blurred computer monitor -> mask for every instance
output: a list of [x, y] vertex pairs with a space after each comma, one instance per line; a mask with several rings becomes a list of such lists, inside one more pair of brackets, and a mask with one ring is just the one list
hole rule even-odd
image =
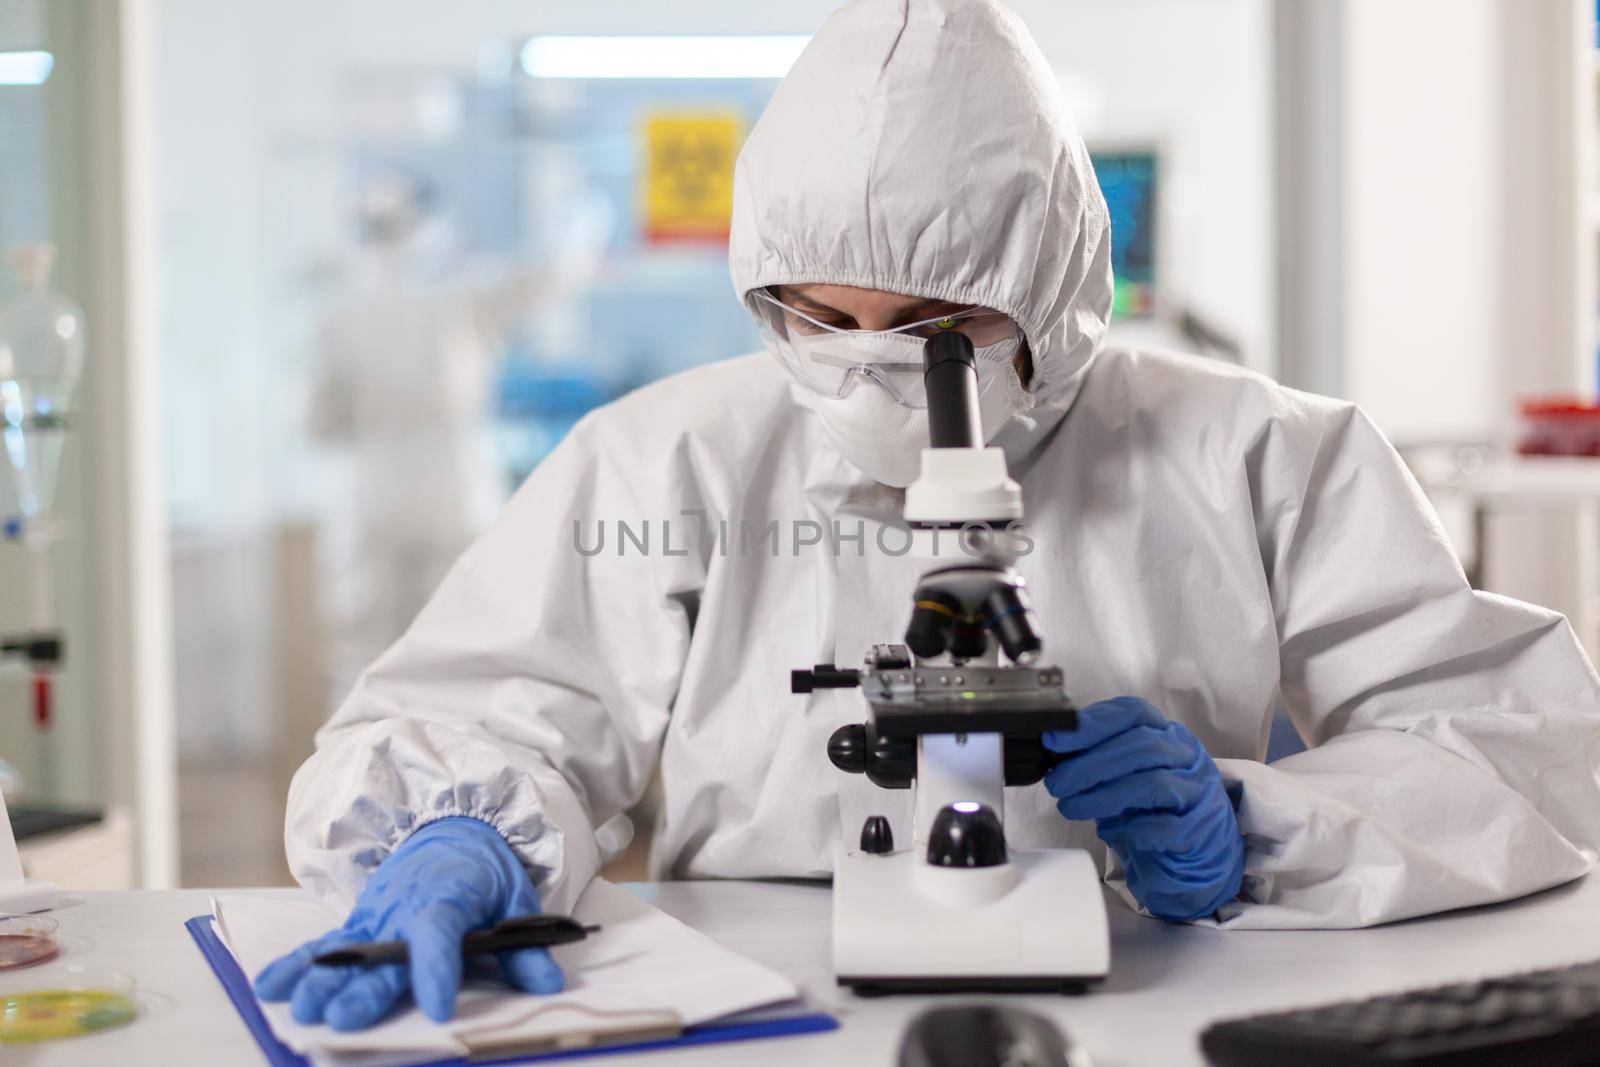
[[1150, 149], [1091, 150], [1092, 163], [1108, 207], [1111, 223], [1113, 269], [1115, 282], [1113, 312], [1115, 319], [1144, 318], [1153, 312], [1156, 280], [1157, 205], [1159, 162], [1157, 153]]

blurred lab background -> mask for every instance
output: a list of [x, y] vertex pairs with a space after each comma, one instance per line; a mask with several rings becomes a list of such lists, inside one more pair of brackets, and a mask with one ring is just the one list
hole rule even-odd
[[[280, 822], [288, 779], [359, 668], [399, 634], [454, 558], [581, 414], [649, 380], [759, 346], [726, 278], [725, 244], [732, 163], [744, 135], [833, 0], [522, 3], [509, 0], [6, 0], [0, 7], [0, 459], [0, 780], [30, 869], [69, 888], [283, 883]], [[1595, 408], [1600, 197], [1596, 7], [1590, 0], [1013, 0], [1064, 84], [1111, 208], [1117, 289], [1113, 343], [1181, 348], [1359, 402], [1405, 451], [1476, 583], [1568, 611], [1592, 653], [1600, 632], [1600, 412]], [[617, 861], [621, 877], [641, 871], [642, 833]]]

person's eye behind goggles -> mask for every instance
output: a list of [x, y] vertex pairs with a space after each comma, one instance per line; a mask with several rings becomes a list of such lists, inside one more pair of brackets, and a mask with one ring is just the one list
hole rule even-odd
[[753, 290], [748, 304], [765, 343], [796, 381], [822, 397], [843, 401], [863, 386], [874, 386], [895, 403], [909, 409], [925, 409], [923, 349], [926, 338], [946, 330], [963, 332], [973, 341], [978, 364], [980, 398], [1014, 369], [1011, 365], [1021, 344], [1022, 332], [1005, 314], [983, 307], [968, 308], [885, 330], [854, 330], [828, 324], [787, 305], [763, 290]]
[[941, 331], [954, 330], [967, 334], [979, 349], [1020, 336], [1020, 332], [1014, 322], [1001, 311], [975, 306], [882, 330], [851, 329], [832, 325], [781, 301], [767, 289], [751, 290], [752, 311], [756, 312], [758, 324], [781, 338], [822, 336], [828, 334], [850, 336], [893, 336], [926, 339]]

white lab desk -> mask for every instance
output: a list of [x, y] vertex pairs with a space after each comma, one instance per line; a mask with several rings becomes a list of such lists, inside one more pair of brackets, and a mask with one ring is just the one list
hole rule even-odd
[[[637, 884], [630, 887], [650, 902], [739, 951], [788, 973], [843, 1023], [836, 1032], [757, 1042], [706, 1046], [674, 1052], [595, 1057], [575, 1063], [729, 1067], [809, 1065], [892, 1065], [902, 1027], [922, 1006], [966, 999], [1005, 999], [1048, 1014], [1091, 1051], [1098, 1066], [1201, 1064], [1196, 1035], [1213, 1018], [1389, 991], [1419, 985], [1600, 958], [1600, 875], [1510, 904], [1366, 930], [1330, 932], [1225, 932], [1143, 920], [1112, 899], [1113, 975], [1098, 992], [1079, 997], [859, 999], [836, 990], [828, 970], [830, 892], [825, 886], [739, 882]], [[57, 913], [67, 944], [62, 958], [37, 969], [42, 980], [52, 968], [76, 962], [119, 968], [134, 976], [143, 992], [161, 1000], [147, 1016], [117, 1031], [45, 1045], [0, 1048], [0, 1062], [21, 1067], [114, 1064], [123, 1067], [254, 1064], [265, 1063], [181, 923], [209, 909], [205, 890], [89, 893], [67, 900]]]

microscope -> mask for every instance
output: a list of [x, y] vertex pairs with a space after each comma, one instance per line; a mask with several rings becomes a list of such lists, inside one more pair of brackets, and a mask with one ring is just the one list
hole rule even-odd
[[837, 981], [864, 996], [898, 992], [993, 991], [1078, 992], [1106, 975], [1110, 963], [1108, 924], [1099, 871], [1087, 851], [1072, 849], [1013, 850], [1005, 839], [1003, 787], [1034, 785], [1063, 757], [1044, 748], [1042, 732], [1077, 728], [1077, 711], [1064, 692], [1059, 669], [1038, 666], [1043, 641], [1022, 580], [1013, 567], [1023, 547], [1021, 487], [1009, 477], [1003, 450], [982, 445], [976, 365], [971, 339], [953, 330], [932, 336], [923, 348], [930, 444], [922, 453], [920, 477], [906, 491], [904, 510], [914, 553], [933, 564], [919, 579], [903, 644], [875, 644], [859, 670], [826, 664], [792, 672], [791, 689], [861, 688], [869, 707], [867, 720], [839, 727], [828, 740], [827, 757], [841, 771], [863, 774], [881, 789], [914, 789], [912, 841], [897, 850], [890, 822], [880, 814], [866, 818], [857, 848], [838, 855], [834, 876], [833, 951]]

